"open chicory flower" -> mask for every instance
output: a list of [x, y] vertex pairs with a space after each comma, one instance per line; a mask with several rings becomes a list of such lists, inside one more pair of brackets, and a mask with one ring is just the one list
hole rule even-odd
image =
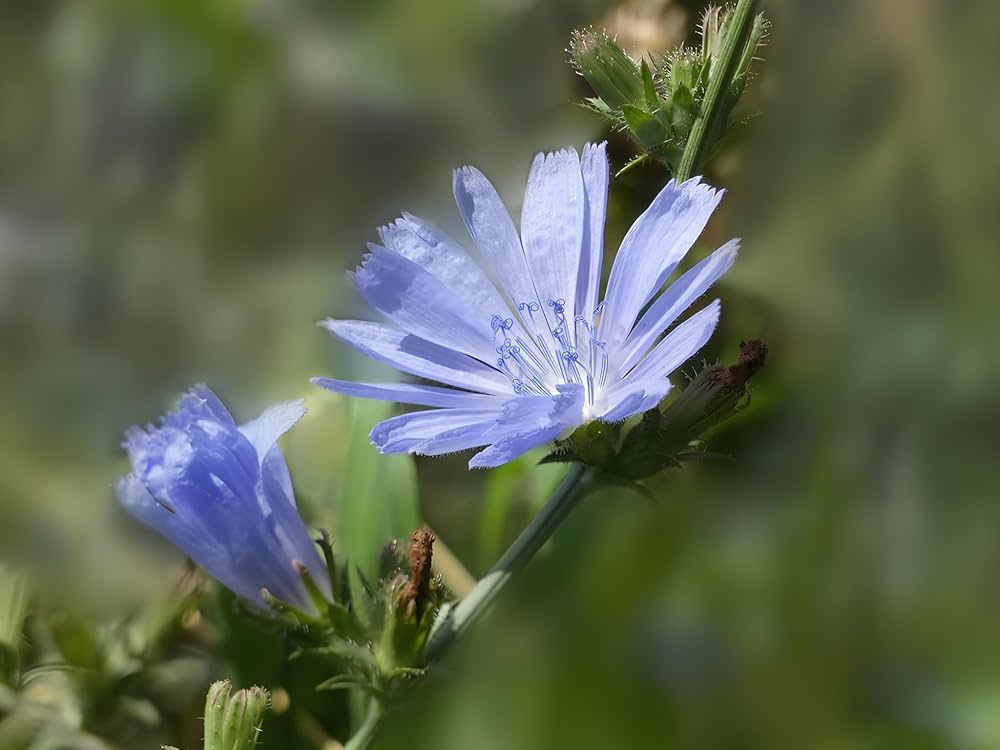
[[595, 419], [613, 423], [656, 406], [672, 387], [667, 377], [706, 343], [717, 325], [720, 309], [718, 299], [677, 326], [661, 341], [660, 336], [734, 263], [739, 241], [729, 242], [678, 278], [665, 292], [657, 294], [703, 230], [723, 194], [695, 178], [667, 185], [628, 231], [615, 258], [603, 302], [598, 302], [609, 175], [605, 144], [588, 144], [580, 157], [572, 148], [534, 158], [523, 201], [520, 236], [491, 182], [472, 166], [457, 170], [453, 179], [456, 203], [481, 255], [481, 266], [459, 244], [423, 220], [408, 214], [380, 230], [382, 245], [373, 245], [353, 279], [364, 300], [390, 323], [327, 319], [322, 326], [360, 351], [403, 372], [450, 386], [397, 383], [358, 383], [317, 377], [313, 382], [340, 393], [436, 408], [395, 416], [376, 425], [370, 436], [379, 451], [436, 455], [485, 446], [469, 463], [470, 467], [495, 467]]
[[204, 385], [195, 386], [181, 398], [176, 410], [164, 417], [159, 425], [127, 430], [125, 444], [134, 472], [119, 480], [116, 488], [119, 501], [129, 513], [177, 546], [198, 564], [242, 598], [261, 608], [267, 607], [262, 589], [277, 599], [314, 615], [317, 611], [302, 576], [307, 574], [326, 598], [331, 599], [329, 574], [297, 511], [290, 476], [277, 440], [306, 414], [301, 400], [278, 404], [247, 424], [238, 426], [218, 397]]

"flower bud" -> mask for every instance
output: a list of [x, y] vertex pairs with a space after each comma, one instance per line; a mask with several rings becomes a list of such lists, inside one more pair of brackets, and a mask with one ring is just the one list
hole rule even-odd
[[573, 63], [603, 103], [612, 110], [619, 110], [624, 104], [632, 105], [643, 101], [644, 91], [639, 65], [612, 40], [605, 32], [591, 29], [573, 31], [569, 50]]
[[212, 684], [208, 692], [205, 709], [205, 750], [252, 750], [256, 747], [264, 715], [269, 706], [269, 692], [259, 687], [244, 688], [231, 695], [231, 684], [227, 679]]
[[[746, 119], [732, 113], [751, 78], [751, 66], [766, 37], [767, 23], [763, 15], [748, 17], [734, 29], [734, 8], [709, 7], [702, 16], [700, 45], [692, 48], [683, 46], [660, 55], [652, 53], [640, 62], [634, 60], [605, 33], [590, 29], [574, 32], [569, 49], [573, 63], [597, 95], [584, 103], [606, 119], [615, 129], [628, 132], [640, 152], [622, 171], [649, 158], [655, 158], [676, 174], [696, 118], [703, 114], [710, 80], [720, 75], [730, 76], [715, 105], [719, 114], [711, 132], [707, 136], [709, 147], [721, 140]], [[721, 71], [723, 47], [731, 31], [739, 34], [733, 64], [727, 65], [728, 71]]]
[[677, 465], [692, 454], [691, 445], [709, 430], [742, 410], [746, 406], [747, 385], [751, 377], [764, 366], [768, 350], [765, 344], [758, 340], [740, 343], [740, 356], [737, 363], [729, 367], [716, 366], [704, 368], [681, 393], [662, 410], [652, 410], [644, 415], [643, 420], [627, 434], [610, 470], [626, 478], [639, 479], [672, 465]]

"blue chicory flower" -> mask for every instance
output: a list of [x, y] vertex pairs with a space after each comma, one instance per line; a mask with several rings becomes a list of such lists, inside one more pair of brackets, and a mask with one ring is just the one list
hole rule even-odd
[[395, 416], [376, 425], [370, 436], [379, 451], [434, 455], [487, 446], [470, 460], [469, 467], [495, 467], [593, 420], [616, 422], [654, 407], [670, 390], [668, 376], [707, 342], [716, 326], [721, 308], [717, 299], [657, 340], [733, 263], [740, 243], [732, 240], [680, 276], [666, 291], [657, 294], [701, 233], [723, 194], [697, 179], [668, 183], [628, 231], [614, 260], [603, 302], [598, 302], [609, 175], [605, 144], [587, 144], [581, 158], [573, 148], [535, 157], [524, 194], [520, 236], [493, 185], [474, 167], [463, 167], [454, 174], [454, 196], [465, 223], [481, 254], [482, 267], [454, 240], [410, 213], [380, 229], [381, 245], [374, 245], [352, 278], [366, 302], [390, 323], [327, 319], [322, 326], [358, 350], [401, 371], [452, 387], [402, 383], [359, 383], [316, 377], [315, 383], [340, 393], [438, 408]]
[[195, 386], [181, 398], [176, 410], [164, 417], [159, 425], [127, 430], [124, 443], [134, 471], [119, 481], [116, 488], [119, 501], [129, 513], [177, 546], [200, 566], [241, 597], [261, 608], [267, 607], [260, 591], [265, 588], [276, 598], [313, 614], [317, 612], [298, 569], [304, 568], [327, 598], [331, 598], [329, 574], [297, 511], [289, 471], [276, 441], [306, 413], [301, 400], [278, 404], [247, 424], [238, 426], [218, 397], [204, 385]]

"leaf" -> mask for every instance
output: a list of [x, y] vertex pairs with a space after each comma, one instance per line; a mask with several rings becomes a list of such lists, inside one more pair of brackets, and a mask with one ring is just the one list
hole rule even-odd
[[691, 91], [686, 86], [680, 85], [672, 92], [672, 122], [675, 130], [681, 133], [688, 133], [696, 115], [697, 105]]
[[345, 663], [358, 670], [368, 673], [374, 674], [378, 672], [378, 666], [375, 656], [368, 648], [353, 642], [334, 637], [328, 645], [302, 649], [296, 653], [294, 658], [298, 659], [304, 656], [319, 656], [331, 658]]
[[652, 114], [632, 105], [626, 104], [622, 106], [622, 112], [629, 129], [643, 148], [647, 149], [653, 149], [669, 138], [671, 134]]
[[652, 75], [652, 72], [645, 59], [642, 59], [640, 69], [643, 85], [646, 107], [651, 112], [655, 112], [660, 106], [660, 101]]
[[615, 177], [620, 177], [628, 171], [637, 166], [643, 163], [651, 158], [649, 154], [643, 153], [633, 158], [621, 169], [616, 173]]
[[325, 680], [314, 688], [318, 691], [327, 691], [346, 690], [354, 688], [369, 689], [369, 684], [365, 681], [349, 675], [338, 675]]
[[557, 451], [544, 456], [538, 463], [541, 465], [553, 463], [571, 463], [579, 461], [571, 452]]
[[336, 519], [336, 550], [349, 559], [349, 583], [351, 600], [356, 606], [366, 600], [364, 581], [376, 581], [378, 577], [380, 552], [384, 545], [393, 538], [406, 538], [421, 523], [418, 505], [415, 467], [410, 457], [403, 455], [382, 455], [371, 445], [368, 436], [372, 425], [392, 414], [394, 408], [391, 404], [357, 399], [352, 402], [347, 443], [340, 481], [340, 489], [335, 503]]

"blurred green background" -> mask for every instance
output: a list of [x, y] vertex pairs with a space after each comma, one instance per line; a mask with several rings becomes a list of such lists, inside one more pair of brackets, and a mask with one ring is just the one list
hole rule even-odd
[[[604, 25], [637, 54], [693, 40], [701, 2], [486, 0], [323, 2], [316, 0], [39, 0], [0, 3], [0, 558], [30, 573], [34, 594], [21, 646], [31, 679], [23, 695], [0, 691], [0, 748], [200, 747], [200, 703], [209, 680], [220, 675], [281, 690], [264, 727], [265, 747], [330, 749], [346, 737], [350, 712], [344, 695], [311, 695], [309, 668], [289, 661], [281, 637], [240, 616], [227, 596], [210, 594], [178, 630], [154, 625], [185, 577], [182, 559], [116, 509], [109, 486], [127, 467], [117, 443], [127, 425], [154, 419], [193, 381], [207, 381], [243, 419], [271, 401], [305, 395], [312, 412], [284, 443], [308, 520], [335, 530], [341, 550], [371, 565], [380, 544], [424, 518], [474, 575], [483, 572], [536, 508], [560, 472], [527, 459], [492, 473], [468, 473], [465, 456], [419, 461], [375, 456], [364, 435], [384, 407], [346, 402], [308, 385], [310, 375], [368, 375], [368, 364], [314, 326], [324, 315], [365, 316], [345, 278], [379, 225], [405, 209], [426, 216], [468, 242], [450, 198], [450, 169], [471, 162], [490, 175], [516, 213], [532, 153], [605, 136], [594, 116], [570, 104], [588, 93], [565, 59], [571, 29]], [[1000, 210], [999, 5], [988, 3], [771, 1], [764, 4], [774, 26], [748, 105], [762, 113], [747, 137], [708, 170], [730, 193], [692, 258], [735, 235], [745, 237], [741, 259], [722, 285], [723, 327], [704, 354], [732, 360], [740, 338], [763, 337], [771, 347], [770, 367], [754, 381], [753, 406], [718, 435], [715, 444], [735, 459], [666, 474], [652, 483], [658, 503], [622, 490], [590, 496], [434, 683], [390, 717], [383, 745], [404, 748], [1000, 748], [1000, 495], [994, 469], [1000, 446]], [[667, 176], [650, 166], [613, 181], [607, 235], [612, 248]], [[626, 140], [611, 136], [613, 169], [631, 157]]]

